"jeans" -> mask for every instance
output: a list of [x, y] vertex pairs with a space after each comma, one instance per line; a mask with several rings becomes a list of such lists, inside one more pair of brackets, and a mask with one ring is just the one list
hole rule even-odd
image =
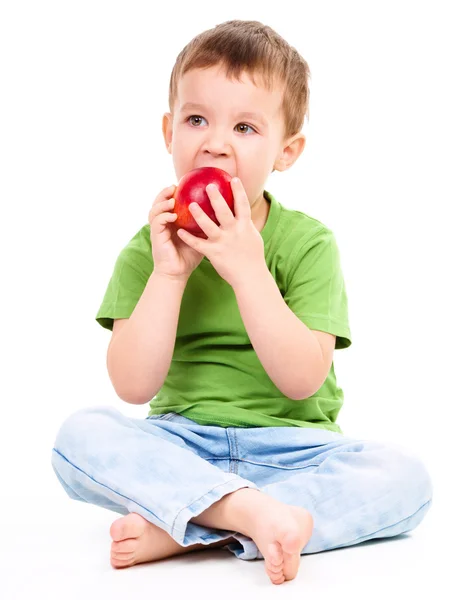
[[432, 502], [432, 482], [421, 460], [400, 446], [373, 441], [352, 439], [323, 429], [291, 427], [236, 427], [204, 426], [176, 413], [155, 415], [142, 419], [129, 418], [110, 406], [97, 406], [76, 411], [63, 422], [57, 434], [52, 452], [52, 466], [59, 481], [70, 498], [97, 505], [124, 515], [134, 511], [165, 531], [180, 545], [209, 544], [233, 537], [236, 541], [223, 546], [238, 558], [248, 560], [264, 558], [253, 540], [237, 532], [204, 527], [189, 521], [227, 494], [244, 487], [260, 490], [287, 504], [303, 507], [311, 513], [314, 521], [313, 534], [300, 554], [315, 553], [360, 543], [369, 539], [395, 536], [413, 529], [422, 521]]

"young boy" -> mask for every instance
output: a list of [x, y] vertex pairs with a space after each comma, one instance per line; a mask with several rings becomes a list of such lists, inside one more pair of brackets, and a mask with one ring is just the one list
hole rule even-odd
[[264, 187], [269, 173], [290, 169], [304, 149], [305, 138], [301, 131], [309, 101], [309, 65], [274, 30], [255, 21], [228, 21], [194, 38], [179, 55], [171, 76], [169, 96], [170, 112], [163, 116], [163, 133], [167, 149], [173, 158], [177, 181], [191, 169], [211, 165], [231, 174], [235, 206], [234, 216], [217, 190], [207, 189], [219, 226], [197, 207], [191, 213], [207, 237], [197, 237], [174, 226], [173, 185], [158, 194], [149, 213], [149, 224], [141, 228], [120, 253], [96, 320], [112, 332], [107, 358], [108, 373], [119, 398], [131, 404], [150, 404], [147, 419], [128, 418], [116, 409], [102, 406], [78, 411], [62, 423], [52, 453], [52, 467], [70, 498], [96, 504], [125, 515], [111, 524], [111, 565], [117, 569], [203, 548], [225, 547], [243, 560], [263, 558], [270, 581], [277, 585], [296, 576], [301, 554], [318, 552], [411, 531], [422, 521], [432, 502], [432, 482], [421, 460], [397, 445], [345, 438], [336, 422], [344, 398], [336, 382], [332, 351], [351, 346], [345, 285], [333, 232], [316, 219], [280, 204]]

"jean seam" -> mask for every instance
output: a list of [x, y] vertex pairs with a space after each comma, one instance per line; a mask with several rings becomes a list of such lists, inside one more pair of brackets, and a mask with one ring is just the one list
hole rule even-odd
[[[166, 526], [166, 523], [160, 519], [157, 515], [141, 504], [132, 498], [126, 496], [115, 490], [114, 490], [105, 484], [96, 480], [83, 470], [70, 461], [60, 452], [55, 448], [52, 449], [63, 459], [74, 468], [81, 472], [88, 478], [99, 485], [124, 498], [135, 503], [149, 513], [154, 515], [155, 518]], [[178, 533], [184, 533], [185, 530], [183, 530]]]
[[319, 467], [322, 463], [313, 463], [308, 465], [296, 466], [298, 467], [272, 463], [268, 463], [260, 462], [238, 458], [239, 459], [231, 458], [230, 456], [222, 457], [216, 457], [212, 455], [208, 455], [208, 456], [204, 458], [205, 460], [218, 461], [225, 461], [230, 460], [240, 462], [257, 466], [262, 466], [266, 467], [277, 468], [281, 470], [293, 471], [306, 469], [310, 467]]

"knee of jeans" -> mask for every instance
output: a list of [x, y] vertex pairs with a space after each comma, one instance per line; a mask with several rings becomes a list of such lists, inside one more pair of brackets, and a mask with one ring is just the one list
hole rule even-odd
[[391, 465], [394, 466], [400, 484], [404, 485], [407, 491], [414, 491], [419, 500], [423, 504], [432, 500], [433, 492], [433, 486], [430, 474], [422, 459], [417, 455], [410, 451], [400, 446], [393, 446], [393, 455], [391, 458]]
[[74, 447], [81, 444], [93, 432], [100, 431], [110, 413], [114, 412], [117, 413], [116, 409], [108, 406], [96, 406], [94, 407], [89, 407], [78, 410], [67, 417], [61, 425], [57, 433], [54, 444], [54, 448], [64, 453], [66, 446]]

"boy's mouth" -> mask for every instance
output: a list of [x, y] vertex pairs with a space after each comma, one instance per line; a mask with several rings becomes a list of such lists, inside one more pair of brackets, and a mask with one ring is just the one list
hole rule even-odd
[[197, 167], [193, 167], [196, 169], [197, 168], [207, 168], [205, 167], [214, 168], [218, 168], [223, 170], [230, 175], [231, 178], [236, 177], [236, 175], [231, 173], [231, 171], [223, 167], [215, 165], [201, 165]]

